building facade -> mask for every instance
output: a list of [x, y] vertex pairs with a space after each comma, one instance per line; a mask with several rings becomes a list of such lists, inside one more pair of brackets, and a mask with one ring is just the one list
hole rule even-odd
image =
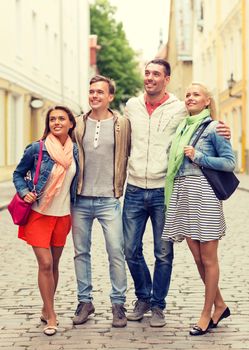
[[[232, 133], [232, 137], [231, 141], [237, 160], [237, 171], [249, 173], [249, 145], [248, 124], [249, 113], [248, 100], [248, 73], [247, 64], [248, 60], [249, 36], [249, 26], [248, 22], [249, 2], [246, 0], [196, 0], [188, 1], [171, 0], [171, 6], [174, 12], [171, 12], [170, 21], [170, 32], [168, 43], [167, 58], [173, 67], [173, 73], [172, 77], [174, 83], [170, 85], [172, 91], [182, 98], [182, 89], [185, 89], [189, 81], [197, 81], [202, 82], [210, 88], [216, 101], [219, 119], [223, 120], [231, 127]], [[191, 20], [192, 31], [190, 31], [186, 25], [187, 33], [191, 33], [192, 37], [192, 60], [188, 61], [188, 65], [176, 54], [173, 55], [170, 53], [178, 50], [177, 37], [177, 32], [175, 28], [179, 29], [185, 21], [178, 17], [176, 13], [185, 13]], [[174, 69], [178, 70], [174, 75]]]
[[247, 103], [246, 98], [247, 93], [246, 80], [246, 60], [244, 56], [246, 53], [246, 12], [247, 0], [232, 0], [228, 1], [222, 0], [197, 0], [195, 3], [195, 13], [193, 37], [195, 44], [193, 50], [193, 80], [199, 80], [205, 82], [212, 90], [214, 96], [217, 103], [219, 118], [227, 123], [231, 127], [232, 133], [232, 137], [231, 141], [237, 160], [237, 171], [244, 172], [249, 172], [248, 155], [248, 136], [246, 132], [247, 119], [246, 116]]
[[89, 6], [87, 0], [35, 0], [10, 0], [8, 1], [0, 1], [0, 130], [0, 181], [11, 179], [13, 170], [20, 158], [26, 145], [40, 137], [44, 128], [44, 120], [47, 109], [51, 106], [57, 104], [68, 105], [76, 114], [88, 107], [87, 98], [89, 71]]
[[95, 34], [91, 34], [89, 37], [89, 41], [90, 59], [90, 69], [89, 73], [90, 75], [89, 77], [91, 78], [99, 73], [98, 71], [97, 62], [97, 53], [101, 48], [100, 44], [99, 46], [98, 43], [98, 36]]
[[192, 80], [193, 33], [193, 1], [189, 0], [171, 0], [170, 12], [169, 33], [165, 59], [170, 62], [171, 68], [171, 81], [168, 87], [169, 91], [174, 93], [178, 98], [183, 99], [186, 87], [189, 85]]

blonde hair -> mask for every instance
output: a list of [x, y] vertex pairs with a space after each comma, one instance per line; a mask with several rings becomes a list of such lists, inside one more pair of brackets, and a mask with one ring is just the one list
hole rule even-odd
[[210, 103], [208, 107], [209, 111], [210, 111], [210, 115], [212, 119], [216, 119], [217, 117], [216, 108], [216, 104], [211, 92], [210, 91], [205, 85], [199, 82], [193, 82], [188, 86], [190, 87], [194, 85], [195, 85], [199, 86], [205, 95], [210, 99]]

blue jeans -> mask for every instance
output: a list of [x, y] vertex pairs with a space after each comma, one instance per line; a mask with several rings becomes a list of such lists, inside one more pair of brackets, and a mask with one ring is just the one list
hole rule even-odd
[[78, 289], [78, 298], [79, 302], [90, 302], [92, 299], [92, 284], [91, 261], [91, 237], [93, 221], [96, 217], [102, 227], [105, 239], [107, 254], [108, 254], [110, 278], [112, 287], [110, 297], [112, 303], [123, 304], [126, 300], [125, 295], [127, 287], [127, 282], [124, 253], [124, 242], [122, 226], [122, 220], [120, 203], [118, 199], [110, 197], [91, 197], [77, 196], [76, 204], [72, 208], [72, 230], [75, 254], [74, 260]]
[[[125, 246], [125, 255], [130, 272], [134, 281], [135, 293], [138, 299], [151, 302], [151, 307], [158, 307], [163, 310], [166, 306], [165, 299], [168, 293], [170, 283], [173, 257], [173, 242], [161, 241], [161, 236], [164, 225], [165, 217], [164, 192], [164, 188], [152, 189], [144, 189], [128, 184], [125, 195], [123, 213], [123, 223]], [[150, 216], [153, 230], [155, 264], [154, 269], [153, 282], [143, 254], [143, 237], [147, 221]]]

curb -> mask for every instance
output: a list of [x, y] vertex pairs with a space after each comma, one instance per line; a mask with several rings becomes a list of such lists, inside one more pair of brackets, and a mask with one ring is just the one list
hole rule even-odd
[[242, 187], [238, 187], [238, 190], [245, 191], [245, 192], [249, 192], [249, 189], [247, 188]]
[[3, 203], [5, 204], [1, 204], [0, 207], [0, 211], [2, 211], [6, 209], [7, 209], [9, 203]]

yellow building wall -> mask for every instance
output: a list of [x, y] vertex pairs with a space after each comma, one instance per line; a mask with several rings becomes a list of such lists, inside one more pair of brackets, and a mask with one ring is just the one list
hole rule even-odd
[[168, 91], [173, 93], [180, 99], [184, 99], [185, 91], [187, 87], [192, 81], [192, 61], [183, 61], [178, 59], [177, 47], [176, 42], [177, 41], [176, 34], [176, 16], [175, 11], [174, 0], [171, 1], [170, 13], [169, 34], [167, 47], [165, 59], [170, 63], [171, 67], [171, 79], [170, 83], [168, 87]]
[[[246, 141], [248, 137], [248, 133], [246, 129], [246, 118], [247, 120], [246, 109], [247, 98], [246, 95], [246, 70], [247, 66], [246, 59], [246, 35], [249, 35], [246, 32], [246, 0], [238, 1], [232, 12], [227, 15], [227, 22], [234, 14], [239, 13], [241, 23], [242, 43], [241, 49], [242, 55], [239, 64], [242, 68], [242, 75], [241, 79], [237, 81], [231, 91], [231, 93], [234, 97], [229, 96], [229, 91], [227, 87], [224, 91], [222, 87], [222, 74], [221, 63], [226, 64], [226, 59], [222, 52], [222, 41], [223, 39], [222, 34], [224, 26], [228, 24], [221, 21], [221, 2], [217, 0], [217, 11], [218, 15], [217, 32], [216, 34], [218, 39], [217, 42], [217, 82], [219, 93], [218, 100], [219, 98], [219, 113], [220, 119], [225, 119], [226, 123], [230, 126], [232, 133], [231, 141], [237, 160], [237, 171], [242, 172], [249, 172], [249, 165], [246, 161], [246, 155], [248, 151], [246, 148]], [[232, 74], [233, 67], [230, 68]]]
[[40, 139], [43, 133], [45, 124], [45, 120], [46, 112], [53, 103], [50, 101], [44, 101], [44, 107], [39, 109], [34, 109], [30, 107], [30, 103], [32, 96], [31, 92], [24, 89], [3, 79], [0, 79], [0, 89], [3, 93], [4, 97], [4, 104], [3, 109], [4, 113], [0, 117], [4, 119], [3, 123], [4, 127], [4, 139], [3, 148], [5, 148], [0, 151], [4, 154], [4, 164], [0, 166], [0, 182], [7, 181], [11, 181], [13, 172], [17, 164], [8, 164], [7, 157], [8, 159], [9, 145], [15, 142], [14, 137], [16, 136], [11, 133], [11, 125], [9, 125], [9, 120], [8, 115], [10, 112], [8, 107], [10, 102], [11, 95], [16, 94], [22, 101], [22, 110], [18, 112], [22, 117], [23, 127], [21, 131], [22, 135], [18, 134], [22, 140], [21, 149], [18, 149], [20, 155], [22, 154], [26, 146], [33, 141]]

